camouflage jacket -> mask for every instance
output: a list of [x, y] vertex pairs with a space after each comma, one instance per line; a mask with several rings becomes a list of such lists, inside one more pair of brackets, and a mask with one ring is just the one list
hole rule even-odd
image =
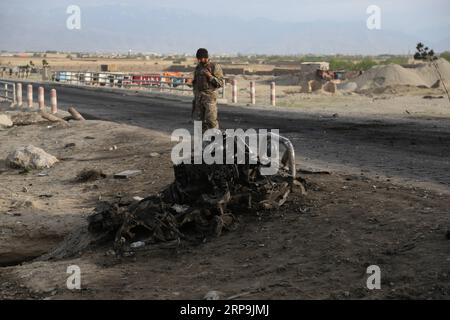
[[[195, 95], [201, 92], [206, 93], [212, 93], [220, 88], [224, 86], [224, 77], [222, 69], [220, 65], [213, 62], [209, 62], [205, 65], [199, 62], [194, 72], [193, 87], [194, 93]], [[204, 73], [206, 69], [212, 74], [212, 78], [208, 79]]]

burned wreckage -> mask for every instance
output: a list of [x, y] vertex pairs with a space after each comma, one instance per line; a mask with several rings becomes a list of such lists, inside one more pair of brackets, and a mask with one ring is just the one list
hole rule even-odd
[[[275, 157], [280, 162], [279, 169], [275, 175], [265, 176], [260, 173], [264, 166], [257, 155], [245, 141], [236, 141], [234, 150], [237, 152], [243, 148], [247, 159], [244, 163], [222, 164], [174, 164], [175, 181], [160, 193], [138, 201], [119, 201], [112, 203], [102, 202], [88, 218], [88, 230], [84, 234], [89, 236], [89, 244], [114, 241], [114, 250], [116, 254], [136, 251], [140, 248], [164, 244], [176, 246], [183, 242], [200, 242], [209, 237], [219, 236], [222, 232], [234, 229], [239, 215], [266, 210], [276, 210], [285, 203], [292, 190], [305, 192], [301, 180], [296, 175], [294, 147], [288, 139], [278, 135], [276, 140], [283, 146], [284, 152], [283, 157]], [[69, 245], [80, 249], [80, 240], [73, 241], [69, 239], [66, 243], [66, 250]], [[248, 160], [252, 157], [257, 160], [252, 162]], [[222, 135], [226, 140], [226, 133]], [[88, 244], [85, 240], [84, 247]]]

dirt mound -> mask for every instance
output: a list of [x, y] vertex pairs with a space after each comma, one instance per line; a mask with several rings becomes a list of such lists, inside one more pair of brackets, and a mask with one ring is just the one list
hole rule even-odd
[[[430, 88], [438, 82], [439, 78], [436, 70], [432, 63], [424, 63], [414, 68], [405, 68], [399, 65], [394, 64], [377, 66], [374, 67], [355, 79], [359, 91], [364, 90], [372, 90], [380, 88], [401, 86], [420, 87], [425, 87]], [[437, 63], [439, 71], [444, 79], [447, 84], [450, 79], [450, 63], [444, 59], [438, 59]]]
[[[431, 63], [421, 65], [415, 69], [416, 73], [421, 77], [428, 87], [431, 87], [438, 82], [439, 78], [435, 68]], [[446, 84], [450, 82], [450, 62], [444, 59], [438, 59], [436, 62], [440, 73], [444, 80]]]
[[358, 90], [362, 90], [373, 89], [383, 87], [400, 85], [413, 86], [428, 86], [426, 81], [423, 80], [419, 74], [415, 71], [411, 69], [407, 69], [395, 64], [389, 65], [375, 66], [354, 80], [358, 86]]

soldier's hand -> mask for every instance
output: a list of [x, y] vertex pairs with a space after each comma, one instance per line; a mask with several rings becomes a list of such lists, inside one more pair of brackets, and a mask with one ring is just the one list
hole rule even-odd
[[211, 79], [213, 77], [211, 73], [212, 72], [207, 71], [209, 70], [204, 70], [204, 75], [209, 79]]

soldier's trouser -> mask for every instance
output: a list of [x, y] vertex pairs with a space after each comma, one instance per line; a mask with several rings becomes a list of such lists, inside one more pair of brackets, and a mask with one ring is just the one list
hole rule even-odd
[[195, 98], [195, 111], [197, 115], [197, 120], [202, 121], [202, 128], [204, 132], [209, 129], [217, 128], [218, 130], [219, 126], [217, 116], [217, 97], [216, 93], [199, 93]]

